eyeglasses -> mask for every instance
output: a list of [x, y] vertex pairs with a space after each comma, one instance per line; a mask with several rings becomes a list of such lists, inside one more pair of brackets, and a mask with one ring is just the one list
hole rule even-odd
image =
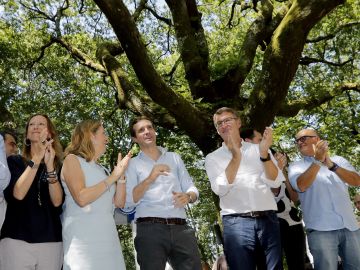
[[318, 137], [316, 136], [302, 136], [302, 137], [295, 139], [295, 143], [298, 144], [299, 142], [303, 143], [304, 142], [309, 138]]
[[215, 127], [218, 128], [225, 124], [228, 124], [232, 121], [238, 118], [236, 117], [227, 117], [229, 118], [225, 118], [224, 120], [219, 121], [215, 123]]

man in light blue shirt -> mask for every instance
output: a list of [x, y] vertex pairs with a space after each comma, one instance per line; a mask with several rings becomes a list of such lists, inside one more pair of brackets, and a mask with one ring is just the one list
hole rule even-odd
[[137, 231], [134, 242], [137, 253], [137, 260], [142, 270], [165, 269], [166, 262], [169, 262], [174, 270], [196, 270], [201, 269], [200, 257], [194, 232], [186, 223], [185, 205], [196, 201], [198, 197], [198, 192], [179, 155], [156, 145], [156, 133], [151, 120], [143, 116], [133, 120], [130, 125], [130, 131], [133, 141], [139, 145], [141, 152], [129, 162], [126, 174], [127, 184], [127, 205], [136, 204], [136, 210], [135, 216]]
[[314, 258], [315, 269], [320, 270], [337, 270], [338, 255], [342, 260], [344, 269], [359, 269], [360, 265], [360, 230], [354, 214], [348, 191], [348, 185], [353, 186], [360, 186], [360, 177], [351, 164], [345, 159], [339, 156], [333, 156], [330, 158], [328, 151], [328, 143], [320, 139], [316, 131], [312, 129], [305, 129], [298, 132], [295, 140], [303, 157], [301, 160], [291, 163], [289, 167], [289, 176], [291, 184], [299, 193], [304, 220], [306, 228], [310, 250]]
[[9, 183], [10, 179], [10, 172], [8, 168], [5, 149], [4, 140], [4, 139], [2, 135], [0, 135], [0, 230], [1, 228], [4, 220], [6, 208], [6, 204], [3, 193], [4, 189], [6, 188]]

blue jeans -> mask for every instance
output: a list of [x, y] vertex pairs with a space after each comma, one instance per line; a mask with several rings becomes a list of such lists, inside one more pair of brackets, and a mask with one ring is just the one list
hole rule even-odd
[[224, 237], [224, 249], [228, 265], [230, 270], [255, 270], [256, 266], [255, 257], [255, 247], [258, 246], [263, 250], [266, 258], [267, 270], [277, 270], [282, 269], [281, 252], [281, 246], [279, 222], [275, 212], [272, 212], [265, 216], [256, 218], [246, 217], [239, 217], [228, 215], [223, 215]]
[[329, 231], [320, 231], [309, 229], [307, 230], [307, 234], [310, 251], [314, 259], [314, 268], [317, 270], [337, 270], [338, 256], [340, 256], [342, 260], [343, 270], [360, 270], [360, 229], [354, 231], [350, 231], [344, 228], [339, 230]]
[[169, 225], [143, 222], [137, 224], [137, 233], [134, 242], [137, 253], [137, 260], [141, 270], [164, 270], [167, 260], [174, 270], [201, 270], [201, 265], [200, 256], [194, 232], [194, 230], [187, 225]]

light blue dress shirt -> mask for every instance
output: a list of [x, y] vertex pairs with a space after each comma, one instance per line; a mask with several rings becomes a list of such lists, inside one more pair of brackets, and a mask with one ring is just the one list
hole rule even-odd
[[[136, 205], [135, 219], [141, 217], [181, 218], [186, 218], [185, 207], [177, 208], [174, 205], [172, 192], [195, 192], [197, 196], [199, 195], [196, 187], [194, 186], [193, 181], [185, 167], [185, 166], [181, 158], [177, 153], [169, 152], [164, 148], [158, 147], [161, 152], [161, 155], [157, 161], [155, 161], [142, 152], [130, 160], [126, 173], [127, 185], [127, 193], [126, 206], [129, 207]], [[156, 164], [167, 164], [170, 168], [170, 173], [167, 175], [160, 175], [149, 187], [144, 194], [144, 196], [135, 204], [133, 200], [133, 189], [150, 175], [151, 171]]]
[[[289, 177], [291, 185], [299, 192], [299, 197], [303, 214], [303, 218], [307, 229], [312, 229], [322, 231], [328, 231], [346, 228], [352, 231], [359, 229], [359, 226], [357, 222], [353, 211], [353, 207], [349, 196], [348, 187], [337, 175], [337, 174], [331, 171], [325, 166], [322, 165], [313, 183], [305, 192], [301, 192], [297, 184], [298, 177], [308, 169], [314, 161], [314, 157], [305, 157], [299, 161], [294, 162], [289, 165]], [[331, 160], [347, 170], [356, 172], [353, 166], [345, 159], [339, 156], [335, 156], [330, 158]]]
[[7, 186], [9, 184], [10, 178], [10, 172], [8, 168], [6, 156], [4, 141], [3, 136], [0, 135], [0, 200], [4, 199], [3, 198], [3, 191]]

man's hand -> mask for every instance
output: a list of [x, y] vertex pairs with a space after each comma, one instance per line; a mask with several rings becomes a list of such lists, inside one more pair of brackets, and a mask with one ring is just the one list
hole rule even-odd
[[328, 151], [328, 142], [323, 140], [319, 140], [316, 144], [313, 144], [314, 153], [314, 157], [315, 159], [321, 161], [319, 162], [324, 162]]
[[277, 162], [278, 167], [282, 170], [284, 169], [287, 164], [287, 156], [285, 154], [278, 152], [274, 154], [274, 156]]
[[263, 134], [262, 139], [259, 145], [260, 155], [262, 158], [266, 158], [268, 154], [268, 151], [270, 147], [272, 144], [273, 137], [272, 136], [273, 131], [272, 128], [268, 127], [266, 127]]
[[158, 164], [154, 166], [148, 177], [148, 179], [151, 183], [155, 181], [156, 180], [158, 176], [162, 175], [166, 176], [168, 175], [170, 171], [170, 167], [168, 165], [164, 164]]
[[178, 208], [184, 207], [184, 206], [190, 202], [190, 197], [187, 193], [179, 192], [174, 192], [173, 190], [173, 202], [175, 207]]
[[229, 150], [232, 154], [233, 157], [236, 158], [240, 159], [241, 157], [240, 145], [239, 145], [235, 139], [236, 134], [230, 133], [227, 140], [226, 144]]

